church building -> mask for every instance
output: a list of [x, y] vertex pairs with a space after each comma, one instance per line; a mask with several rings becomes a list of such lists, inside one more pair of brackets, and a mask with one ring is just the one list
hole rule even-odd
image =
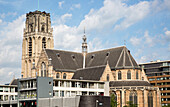
[[23, 36], [22, 53], [22, 65], [21, 78], [33, 78], [37, 76], [44, 77], [50, 77], [64, 79], [73, 79], [86, 80], [105, 81], [109, 81], [110, 87], [110, 94], [115, 94], [118, 103], [117, 107], [122, 107], [126, 105], [130, 100], [133, 104], [137, 104], [140, 107], [160, 107], [160, 93], [159, 88], [153, 87], [152, 88], [143, 70], [137, 63], [126, 46], [122, 46], [93, 52], [88, 52], [88, 46], [86, 41], [87, 39], [85, 34], [83, 35], [82, 52], [74, 52], [54, 49], [53, 30], [51, 27], [50, 13], [43, 12], [39, 11], [36, 11], [27, 13], [25, 27]]

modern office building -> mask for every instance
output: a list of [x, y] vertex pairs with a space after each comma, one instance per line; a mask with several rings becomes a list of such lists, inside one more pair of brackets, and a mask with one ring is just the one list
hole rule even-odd
[[0, 107], [17, 107], [17, 101], [18, 97], [17, 90], [17, 86], [15, 85], [0, 85]]
[[[19, 79], [18, 90], [18, 107], [44, 107], [45, 105], [48, 107], [74, 107], [79, 107], [85, 102], [81, 102], [82, 98], [83, 100], [83, 101], [87, 102], [89, 101], [85, 98], [88, 96], [88, 98], [95, 99], [101, 102], [103, 102], [102, 98], [105, 99], [107, 99], [103, 106], [109, 104], [110, 106], [109, 87], [109, 82], [105, 82], [85, 80], [80, 80], [70, 79], [72, 80], [66, 79], [54, 79], [50, 77], [37, 77], [35, 78], [27, 78]], [[91, 106], [89, 105], [91, 104], [86, 104], [87, 107]], [[67, 105], [68, 106], [63, 106], [63, 105]], [[82, 107], [86, 107], [85, 106], [81, 106]], [[92, 100], [91, 105], [93, 102]]]
[[140, 65], [144, 70], [146, 74], [149, 81], [150, 81], [151, 85], [155, 87], [159, 87], [159, 88], [161, 92], [161, 100], [162, 106], [166, 105], [164, 106], [170, 105], [170, 60], [166, 61], [162, 61], [158, 60], [156, 61], [154, 61], [147, 63], [140, 64]]

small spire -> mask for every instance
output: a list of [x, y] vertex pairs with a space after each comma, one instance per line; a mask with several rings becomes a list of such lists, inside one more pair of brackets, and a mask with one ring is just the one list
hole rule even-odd
[[126, 40], [124, 40], [124, 46], [126, 46]]
[[82, 38], [83, 41], [82, 46], [82, 53], [87, 53], [87, 44], [86, 40], [87, 40], [85, 33], [85, 26], [84, 28], [84, 34]]
[[83, 39], [83, 43], [86, 43], [86, 38], [87, 40], [85, 33], [85, 26], [84, 28], [84, 35], [82, 39]]
[[85, 26], [84, 28], [84, 36], [85, 34]]

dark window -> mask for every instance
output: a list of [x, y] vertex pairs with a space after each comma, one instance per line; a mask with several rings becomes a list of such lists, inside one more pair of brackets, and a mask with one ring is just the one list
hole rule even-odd
[[42, 42], [42, 48], [46, 48], [46, 41], [45, 37], [43, 37]]
[[107, 51], [106, 56], [109, 56], [110, 52], [108, 52]]
[[119, 71], [118, 74], [118, 80], [121, 80], [122, 79], [121, 75], [121, 71]]
[[131, 79], [131, 71], [128, 71], [127, 74], [127, 79]]
[[43, 33], [45, 31], [45, 27], [46, 26], [42, 25], [41, 30]]
[[109, 81], [109, 74], [107, 74], [107, 81]]
[[152, 92], [149, 92], [148, 95], [148, 107], [153, 107], [153, 97]]
[[66, 73], [63, 74], [63, 79], [66, 79]]
[[41, 64], [41, 75], [42, 77], [46, 77], [46, 66], [44, 62]]
[[31, 23], [30, 27], [32, 33], [33, 31], [33, 25]]
[[32, 38], [29, 38], [29, 56], [32, 56]]
[[136, 79], [140, 79], [138, 77], [138, 71], [136, 71]]
[[137, 93], [134, 91], [130, 92], [130, 94], [129, 99], [130, 103], [135, 104], [137, 104], [138, 99], [137, 98]]
[[60, 76], [58, 72], [56, 75], [56, 78], [59, 78]]

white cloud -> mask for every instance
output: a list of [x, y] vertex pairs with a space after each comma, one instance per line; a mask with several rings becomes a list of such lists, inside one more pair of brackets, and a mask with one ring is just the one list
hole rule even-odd
[[2, 21], [0, 18], [0, 23], [1, 25]]
[[9, 83], [12, 81], [13, 77], [17, 77], [16, 78], [20, 77], [20, 69], [22, 68], [13, 68], [3, 67], [5, 68], [0, 68], [0, 77], [1, 79], [0, 84], [4, 84]]
[[80, 8], [82, 6], [79, 4], [75, 4], [74, 7], [76, 8]]
[[145, 43], [149, 45], [151, 48], [154, 44], [154, 40], [156, 42], [154, 38], [155, 37], [150, 37], [148, 31], [145, 31], [144, 38]]
[[131, 38], [130, 39], [130, 43], [135, 46], [142, 44], [141, 43], [141, 38], [133, 37]]
[[59, 7], [62, 8], [62, 7], [64, 3], [64, 1], [60, 1], [62, 2], [58, 2]]
[[149, 6], [149, 2], [144, 1], [137, 4], [128, 6], [120, 0], [105, 0], [104, 2], [104, 6], [102, 7], [98, 10], [91, 9], [89, 13], [85, 16], [85, 18], [80, 24], [81, 28], [83, 26], [88, 26], [88, 29], [92, 30], [95, 29], [102, 29], [108, 27], [112, 27], [114, 24], [114, 30], [127, 28], [137, 22], [141, 20], [148, 15], [149, 11], [150, 13]]
[[170, 31], [167, 30], [165, 33], [166, 36], [165, 37], [166, 40], [169, 41], [170, 41]]
[[170, 10], [170, 0], [155, 0], [151, 2], [151, 4], [152, 12], [155, 13], [159, 12], [163, 10]]
[[68, 19], [71, 19], [72, 15], [73, 14], [69, 14], [67, 13], [61, 16], [61, 22], [64, 23], [66, 23], [64, 22]]
[[[1, 39], [0, 42], [0, 47], [4, 47], [2, 48], [0, 48], [0, 67], [1, 65], [0, 73], [1, 71], [0, 78], [1, 78], [3, 82], [9, 82], [8, 77], [10, 77], [13, 75], [9, 72], [14, 72], [12, 73], [17, 74], [17, 78], [20, 74], [21, 68], [21, 62], [22, 42], [23, 31], [25, 20], [25, 15], [21, 15], [21, 16], [11, 22], [8, 22], [7, 25], [2, 28], [1, 27], [0, 34]], [[5, 73], [6, 76], [2, 75]]]
[[71, 10], [73, 10], [77, 8], [78, 9], [82, 8], [81, 7], [81, 4], [73, 4], [70, 9]]

